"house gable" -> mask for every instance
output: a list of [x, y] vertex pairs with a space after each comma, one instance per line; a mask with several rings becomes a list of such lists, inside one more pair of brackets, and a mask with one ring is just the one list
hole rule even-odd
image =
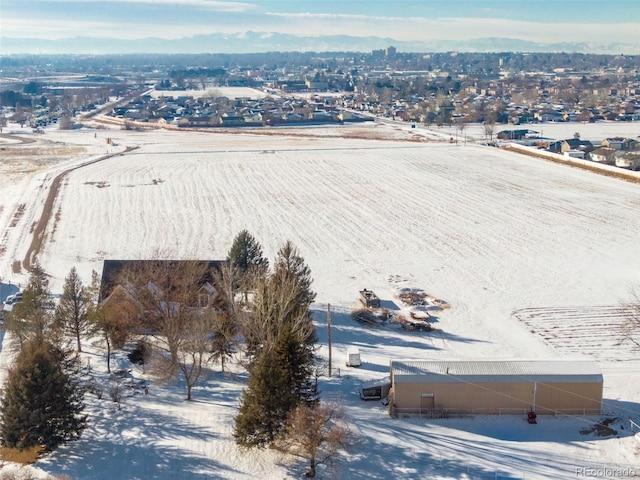
[[[147, 266], [159, 267], [168, 272], [171, 272], [172, 268], [178, 269], [180, 266], [193, 261], [185, 260], [104, 260], [100, 286], [99, 301], [102, 302], [108, 298], [117, 287], [128, 290], [120, 284], [119, 278], [122, 273], [128, 270], [139, 270]], [[214, 285], [214, 273], [220, 270], [222, 266], [226, 264], [226, 261], [197, 260], [196, 262], [202, 266], [206, 265], [205, 272], [200, 283], [200, 290], [207, 284]]]

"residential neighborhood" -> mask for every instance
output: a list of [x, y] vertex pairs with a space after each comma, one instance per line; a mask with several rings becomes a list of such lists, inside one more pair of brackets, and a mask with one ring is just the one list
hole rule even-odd
[[[146, 56], [147, 64], [132, 66], [125, 59], [105, 57], [101, 63], [92, 58], [80, 60], [57, 56], [35, 67], [29, 57], [0, 58], [4, 79], [0, 96], [0, 129], [10, 121], [32, 126], [37, 134], [45, 126], [56, 122], [62, 130], [82, 126], [82, 120], [98, 113], [109, 116], [126, 128], [185, 128], [196, 129], [338, 124], [386, 119], [430, 128], [455, 127], [461, 135], [468, 124], [483, 124], [486, 140], [510, 140], [554, 152], [637, 170], [638, 138], [617, 139], [595, 138], [543, 138], [544, 123], [640, 122], [640, 58], [632, 56], [570, 54], [464, 53], [453, 52], [428, 54], [402, 53], [391, 46], [365, 54], [343, 53], [328, 55], [301, 53], [291, 56], [270, 54], [185, 56], [179, 59], [158, 55]], [[222, 90], [229, 87], [249, 87], [260, 94], [230, 96]], [[78, 73], [84, 64], [86, 73]]]

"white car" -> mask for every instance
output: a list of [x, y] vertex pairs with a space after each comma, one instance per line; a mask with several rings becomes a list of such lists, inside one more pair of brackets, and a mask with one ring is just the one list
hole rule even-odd
[[7, 296], [4, 303], [6, 305], [14, 305], [14, 304], [22, 302], [22, 292], [18, 292], [18, 293], [11, 295]]

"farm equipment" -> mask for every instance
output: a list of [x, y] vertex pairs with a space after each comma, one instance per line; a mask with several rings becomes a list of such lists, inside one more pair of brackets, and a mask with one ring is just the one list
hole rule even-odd
[[401, 328], [402, 328], [408, 331], [423, 331], [427, 332], [432, 330], [431, 324], [425, 321], [407, 321], [401, 324]]
[[365, 289], [360, 291], [360, 300], [363, 305], [367, 308], [380, 308], [380, 299], [373, 291]]

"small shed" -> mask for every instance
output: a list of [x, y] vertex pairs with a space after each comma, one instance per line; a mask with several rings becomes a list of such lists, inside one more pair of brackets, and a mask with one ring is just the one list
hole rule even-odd
[[388, 377], [383, 379], [366, 382], [361, 385], [360, 396], [362, 400], [378, 400], [385, 399], [388, 397], [391, 386], [391, 379]]
[[600, 414], [602, 405], [603, 375], [594, 361], [539, 360], [527, 361], [516, 360], [460, 361], [392, 360], [390, 366], [392, 389], [390, 396], [391, 410], [396, 414], [408, 413], [429, 414], [435, 411], [447, 412], [451, 414], [522, 414], [533, 409], [539, 414]]
[[360, 352], [358, 348], [354, 347], [350, 347], [347, 351], [347, 355], [346, 366], [351, 367], [360, 367], [361, 363]]

